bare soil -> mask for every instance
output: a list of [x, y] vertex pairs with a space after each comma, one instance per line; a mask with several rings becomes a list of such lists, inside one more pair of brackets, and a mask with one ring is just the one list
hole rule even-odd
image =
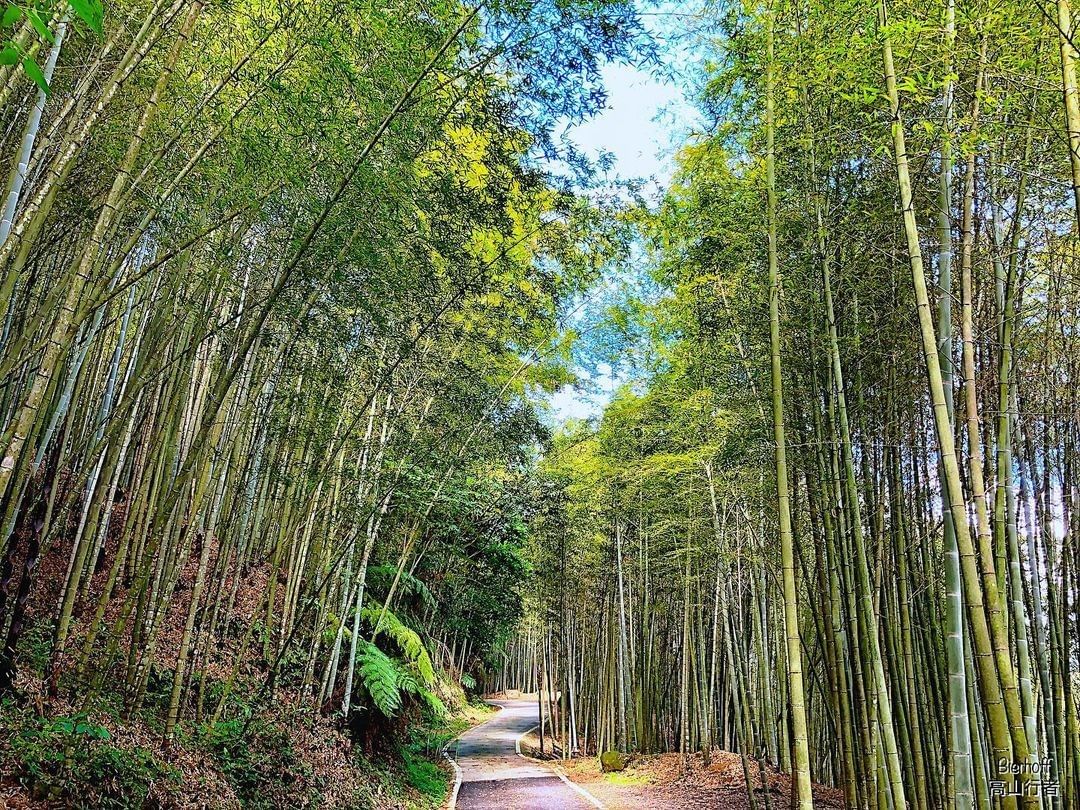
[[[700, 754], [695, 754], [686, 764], [680, 754], [634, 755], [626, 769], [617, 773], [602, 773], [598, 757], [580, 757], [557, 762], [564, 773], [594, 796], [609, 810], [684, 810], [704, 808], [719, 810], [750, 810], [740, 755], [717, 750], [713, 752], [711, 764], [705, 768]], [[790, 806], [791, 778], [770, 768], [767, 773], [768, 797], [762, 790], [755, 761], [750, 763], [751, 783], [758, 810], [784, 810]], [[814, 798], [816, 808], [844, 808], [842, 790], [815, 785]], [[539, 738], [534, 731], [521, 739], [522, 753], [539, 756]]]

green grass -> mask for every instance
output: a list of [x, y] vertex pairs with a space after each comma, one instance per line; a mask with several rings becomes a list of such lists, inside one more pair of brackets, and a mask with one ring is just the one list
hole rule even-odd
[[648, 785], [651, 781], [650, 777], [644, 774], [637, 774], [627, 771], [604, 774], [604, 779], [607, 783], [616, 786], [624, 786], [626, 787]]
[[[434, 810], [443, 804], [451, 790], [452, 774], [442, 766], [442, 749], [454, 738], [483, 720], [495, 711], [485, 704], [471, 704], [459, 713], [436, 719], [429, 717], [425, 724], [411, 727], [399, 748], [400, 766], [388, 777], [400, 779], [402, 783], [394, 793], [416, 810]], [[407, 797], [409, 788], [413, 793]]]
[[428, 759], [418, 757], [406, 751], [403, 760], [404, 769], [407, 782], [423, 796], [433, 801], [435, 805], [441, 804], [448, 794], [450, 782], [447, 772]]

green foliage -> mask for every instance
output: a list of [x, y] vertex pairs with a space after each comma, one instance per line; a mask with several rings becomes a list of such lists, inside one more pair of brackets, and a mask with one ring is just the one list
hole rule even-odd
[[404, 756], [404, 765], [406, 777], [409, 784], [423, 795], [433, 800], [437, 803], [441, 803], [447, 794], [448, 784], [448, 777], [445, 771], [428, 759], [406, 752]]
[[[422, 606], [435, 606], [435, 599], [431, 591], [425, 583], [414, 575], [407, 571], [401, 571], [397, 587], [397, 592], [399, 601], [405, 597], [412, 597]], [[382, 594], [386, 593], [397, 572], [397, 567], [392, 565], [380, 565], [369, 568], [367, 574], [367, 585], [374, 592]]]
[[38, 621], [31, 624], [20, 639], [19, 648], [19, 656], [23, 666], [29, 670], [39, 674], [44, 674], [51, 653], [54, 636], [54, 631], [51, 622]]
[[311, 769], [300, 760], [293, 748], [288, 732], [278, 725], [259, 719], [246, 720], [234, 719], [203, 728], [200, 743], [213, 754], [217, 763], [245, 807], [267, 809], [283, 806], [283, 802], [295, 803], [312, 799], [308, 785], [311, 779]]
[[55, 37], [48, 28], [36, 9], [31, 8], [27, 10], [26, 17], [34, 29], [45, 42], [51, 45], [55, 43]]
[[102, 33], [103, 10], [101, 5], [100, 0], [68, 0], [68, 3], [79, 17], [90, 29], [98, 34]]
[[10, 758], [15, 767], [18, 779], [36, 798], [67, 807], [125, 808], [145, 804], [150, 798], [152, 790], [159, 794], [179, 781], [179, 773], [156, 760], [151, 752], [140, 747], [120, 747], [112, 742], [110, 732], [84, 715], [48, 718], [23, 716], [10, 707], [5, 707], [1, 730], [10, 735]]
[[412, 669], [398, 666], [398, 686], [404, 692], [420, 699], [431, 713], [436, 716], [444, 715], [447, 710], [441, 699], [417, 678]]
[[[381, 631], [395, 644], [402, 657], [392, 657], [373, 643], [362, 639], [358, 643], [357, 666], [361, 684], [378, 710], [386, 717], [393, 717], [401, 710], [407, 695], [420, 701], [433, 716], [443, 716], [447, 711], [444, 703], [432, 689], [436, 682], [436, 675], [428, 652], [419, 635], [403, 623], [389, 610], [384, 616]], [[370, 608], [362, 611], [362, 619], [372, 627], [377, 623], [382, 610]]]
[[522, 592], [531, 572], [524, 551], [528, 540], [533, 514], [537, 507], [532, 468], [536, 459], [530, 458], [519, 468], [491, 477], [464, 476], [454, 481], [444, 507], [435, 516], [437, 524], [432, 533], [434, 548], [424, 558], [418, 570], [425, 581], [431, 583], [438, 596], [438, 623], [463, 644], [467, 638], [471, 655], [462, 668], [466, 671], [492, 658], [501, 642], [513, 631], [522, 614]]
[[360, 640], [357, 655], [357, 665], [361, 683], [375, 705], [384, 716], [393, 717], [401, 706], [401, 698], [398, 680], [400, 671], [394, 660], [376, 646], [364, 640]]
[[430, 686], [435, 676], [430, 657], [419, 634], [404, 624], [393, 612], [388, 610], [383, 614], [382, 610], [377, 608], [364, 608], [361, 613], [362, 619], [370, 626], [374, 627], [382, 615], [382, 624], [379, 631], [392, 639], [410, 666], [414, 667], [422, 680], [423, 685]]
[[46, 49], [56, 41], [56, 34], [48, 25], [46, 21], [59, 18], [58, 14], [67, 5], [82, 22], [96, 34], [102, 35], [103, 9], [100, 0], [35, 0], [23, 4], [9, 3], [4, 5], [0, 18], [0, 31], [4, 32], [0, 43], [0, 66], [12, 66], [21, 62], [24, 72], [44, 93], [49, 94], [52, 90], [30, 46], [32, 39], [24, 37], [11, 35], [20, 20], [25, 18]]

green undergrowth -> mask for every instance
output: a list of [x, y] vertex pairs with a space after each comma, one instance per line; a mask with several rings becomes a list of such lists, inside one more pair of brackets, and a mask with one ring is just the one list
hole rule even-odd
[[284, 710], [247, 713], [213, 724], [181, 725], [171, 746], [165, 746], [158, 728], [141, 717], [125, 724], [107, 700], [96, 714], [43, 716], [9, 698], [0, 703], [0, 782], [8, 790], [18, 785], [27, 799], [44, 807], [161, 808], [184, 806], [231, 807], [262, 809], [285, 807], [342, 807], [360, 810], [437, 810], [448, 797], [453, 777], [441, 751], [457, 735], [485, 719], [493, 711], [487, 706], [467, 703], [462, 695], [452, 712], [414, 714], [376, 754], [365, 755], [359, 745], [351, 750], [346, 737], [327, 719]]
[[116, 745], [106, 727], [83, 715], [41, 717], [20, 709], [9, 699], [0, 706], [0, 739], [5, 740], [0, 756], [5, 763], [4, 781], [17, 780], [32, 799], [54, 806], [116, 808], [161, 806], [160, 798], [178, 783], [182, 776], [179, 770], [158, 760], [150, 750], [138, 745]]
[[261, 810], [284, 806], [319, 806], [322, 802], [323, 780], [316, 775], [313, 768], [297, 752], [289, 734], [283, 726], [260, 718], [249, 721], [236, 719], [205, 726], [200, 733], [197, 743], [211, 754], [243, 807]]

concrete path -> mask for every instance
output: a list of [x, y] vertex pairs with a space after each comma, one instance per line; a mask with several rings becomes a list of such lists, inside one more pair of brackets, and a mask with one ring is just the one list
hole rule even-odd
[[496, 702], [502, 708], [491, 720], [463, 734], [450, 747], [448, 753], [457, 773], [458, 783], [450, 806], [459, 810], [590, 810], [603, 806], [583, 790], [574, 785], [545, 763], [526, 758], [519, 754], [518, 741], [521, 736], [538, 725], [538, 708], [535, 700]]

